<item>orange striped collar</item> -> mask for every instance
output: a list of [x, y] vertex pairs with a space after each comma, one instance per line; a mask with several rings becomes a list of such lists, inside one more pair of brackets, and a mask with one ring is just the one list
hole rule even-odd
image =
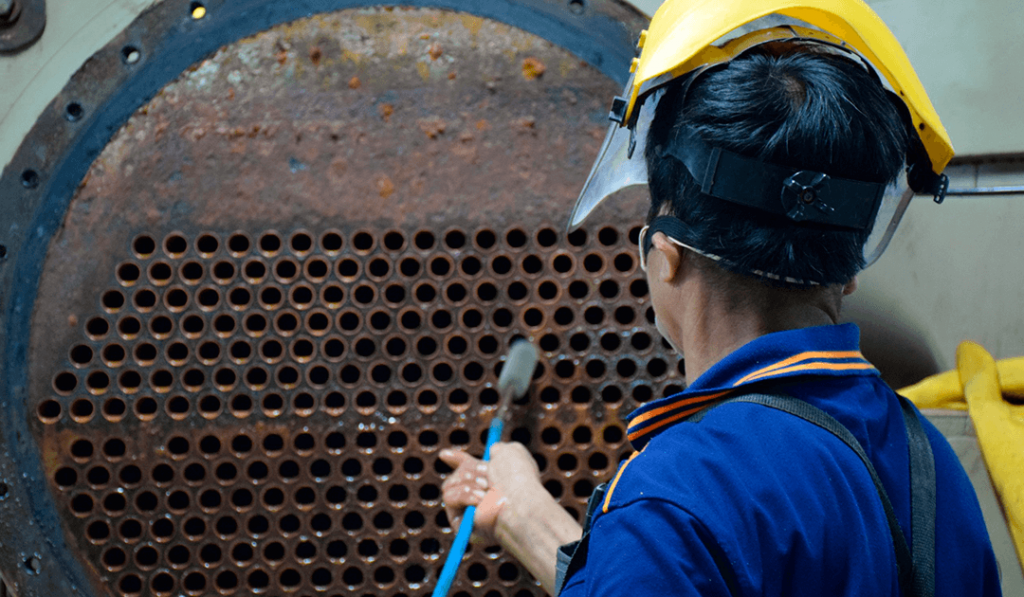
[[878, 375], [878, 371], [859, 352], [859, 330], [853, 323], [792, 330], [765, 335], [750, 342], [717, 363], [681, 393], [643, 405], [629, 416], [627, 434], [634, 448], [640, 451], [651, 438], [675, 423], [730, 394], [738, 393], [748, 386], [769, 380], [786, 379], [807, 375], [820, 376]]

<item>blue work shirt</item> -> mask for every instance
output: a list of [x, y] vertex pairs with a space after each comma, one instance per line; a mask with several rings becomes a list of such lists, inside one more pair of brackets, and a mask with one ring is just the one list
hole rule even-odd
[[[788, 413], [750, 403], [728, 403], [710, 411], [700, 423], [680, 422], [683, 418], [727, 396], [755, 392], [787, 394], [806, 401], [832, 415], [856, 436], [877, 470], [909, 544], [911, 537], [907, 438], [898, 398], [859, 351], [859, 331], [853, 323], [785, 331], [760, 337], [724, 358], [679, 394], [643, 405], [629, 417], [628, 438], [638, 451], [620, 467], [593, 519], [585, 568], [570, 578], [561, 594], [569, 597], [619, 595], [682, 595], [891, 596], [900, 594], [894, 549], [882, 504], [868, 471], [852, 449], [830, 433]], [[973, 487], [948, 442], [934, 426], [921, 417], [933, 450], [936, 467], [936, 597], [1000, 595], [996, 561]]]

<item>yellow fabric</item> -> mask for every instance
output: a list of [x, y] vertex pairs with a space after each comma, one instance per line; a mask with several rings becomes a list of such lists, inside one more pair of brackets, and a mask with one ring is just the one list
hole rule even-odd
[[954, 370], [929, 377], [911, 386], [898, 390], [899, 393], [914, 402], [918, 408], [927, 409], [945, 409], [966, 411], [967, 407], [959, 377], [958, 371]]
[[913, 401], [920, 408], [950, 408], [960, 410], [968, 410], [976, 431], [980, 447], [995, 488], [1002, 504], [1010, 532], [1020, 561], [1024, 566], [1024, 404], [1015, 404], [1006, 398], [1024, 396], [1024, 357], [1001, 360], [998, 364], [986, 350], [974, 342], [963, 342], [957, 349], [957, 369], [928, 378], [899, 392]]
[[[960, 371], [952, 370], [929, 377], [916, 384], [900, 389], [899, 393], [913, 401], [919, 408], [928, 409], [938, 408], [964, 411], [968, 409], [960, 379]], [[1016, 357], [997, 361], [996, 366], [1002, 395], [1019, 400], [1024, 399], [1024, 357]]]
[[737, 54], [726, 55], [712, 44], [721, 37], [750, 22], [770, 14], [779, 14], [804, 21], [843, 40], [876, 67], [906, 104], [936, 173], [941, 173], [953, 155], [952, 144], [922, 85], [901, 46], [880, 18], [861, 0], [688, 0], [668, 0], [658, 9], [643, 40], [642, 51], [628, 99], [627, 121], [635, 108], [640, 91], [660, 77], [675, 78], [704, 65], [730, 59]]

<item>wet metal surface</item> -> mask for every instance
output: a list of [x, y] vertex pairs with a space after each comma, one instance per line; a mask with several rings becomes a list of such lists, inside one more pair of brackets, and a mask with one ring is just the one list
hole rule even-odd
[[[515, 337], [530, 336], [543, 350], [533, 393], [513, 414], [511, 437], [526, 442], [541, 464], [545, 486], [579, 515], [594, 484], [606, 479], [628, 451], [620, 418], [638, 404], [682, 386], [681, 366], [654, 333], [635, 253], [637, 197], [596, 214], [591, 229], [566, 238], [563, 221], [604, 135], [606, 103], [619, 87], [566, 51], [527, 33], [489, 20], [436, 10], [360, 9], [307, 18], [232, 44], [188, 71], [133, 116], [104, 149], [78, 189], [46, 257], [32, 324], [28, 424], [71, 549], [82, 562], [98, 594], [248, 594], [252, 590], [404, 595], [429, 593], [452, 536], [438, 498], [445, 469], [435, 455], [445, 445], [481, 452], [502, 355]], [[464, 565], [453, 591], [522, 597], [543, 593], [506, 553], [478, 545]]]

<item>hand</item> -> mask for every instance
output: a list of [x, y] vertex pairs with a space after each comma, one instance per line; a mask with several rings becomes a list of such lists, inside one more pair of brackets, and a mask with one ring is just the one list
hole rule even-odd
[[455, 469], [442, 484], [442, 497], [446, 513], [453, 529], [457, 529], [461, 526], [462, 516], [466, 507], [476, 506], [477, 510], [474, 519], [474, 536], [481, 535], [492, 537], [497, 515], [507, 500], [497, 489], [492, 489], [488, 478], [489, 468], [485, 462], [473, 457], [465, 451], [441, 450], [440, 458]]
[[491, 451], [491, 462], [486, 463], [462, 451], [442, 450], [439, 458], [456, 469], [442, 484], [442, 494], [447, 515], [454, 528], [458, 528], [465, 508], [469, 506], [477, 506], [474, 522], [474, 531], [490, 539], [495, 539], [494, 532], [499, 517], [510, 498], [516, 500], [533, 500], [537, 489], [544, 491], [539, 479], [539, 470], [533, 458], [521, 443], [501, 443], [493, 445]]
[[526, 567], [550, 594], [554, 591], [556, 552], [560, 545], [579, 539], [582, 533], [581, 527], [542, 485], [536, 461], [522, 443], [502, 443], [492, 445], [490, 462], [485, 463], [463, 452], [442, 449], [440, 459], [457, 469], [443, 482], [443, 497], [448, 518], [457, 528], [465, 508], [471, 505], [477, 506], [474, 530], [496, 541]]

